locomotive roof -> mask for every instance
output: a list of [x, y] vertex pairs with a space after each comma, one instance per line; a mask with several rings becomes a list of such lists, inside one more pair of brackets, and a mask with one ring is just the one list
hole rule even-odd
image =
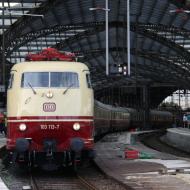
[[80, 70], [89, 70], [87, 66], [85, 64], [78, 62], [74, 62], [56, 61], [37, 61], [33, 62], [25, 62], [19, 63], [14, 65], [11, 70], [18, 70], [35, 71], [39, 70], [48, 71], [51, 69], [52, 71], [54, 70], [56, 71], [60, 69], [62, 70], [67, 69], [75, 71]]

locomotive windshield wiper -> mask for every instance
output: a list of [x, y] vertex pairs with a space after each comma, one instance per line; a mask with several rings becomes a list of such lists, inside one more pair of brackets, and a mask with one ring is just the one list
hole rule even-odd
[[37, 94], [37, 93], [29, 82], [28, 83], [29, 87], [30, 87], [35, 95]]
[[71, 83], [65, 90], [63, 93], [63, 94], [67, 94], [65, 93], [75, 84]]

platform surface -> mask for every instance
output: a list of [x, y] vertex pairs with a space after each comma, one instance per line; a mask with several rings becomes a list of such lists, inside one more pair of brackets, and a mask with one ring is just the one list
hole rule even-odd
[[0, 177], [0, 190], [9, 190], [2, 180]]
[[[4, 145], [5, 147], [6, 140], [5, 136], [3, 136], [5, 135], [0, 133], [0, 147], [1, 149]], [[0, 179], [0, 190], [8, 190], [7, 186], [5, 185], [1, 178]]]
[[6, 140], [5, 135], [1, 133], [0, 134], [0, 148], [3, 146], [5, 146]]
[[185, 136], [190, 136], [190, 129], [188, 128], [184, 128], [180, 127], [178, 128], [170, 128], [166, 130], [169, 132], [171, 132], [181, 134]]
[[169, 128], [171, 129], [167, 129], [167, 133], [166, 134], [162, 139], [165, 143], [169, 144], [169, 145], [184, 151], [190, 153], [190, 129], [188, 128]]
[[[120, 135], [113, 135], [103, 142], [97, 142], [96, 147], [97, 156], [95, 160], [97, 164], [105, 173], [132, 188], [140, 190], [186, 190], [190, 190], [190, 174], [179, 173], [174, 176], [172, 172], [181, 171], [190, 173], [190, 160], [182, 160], [182, 159], [172, 155], [159, 152], [146, 147], [139, 142], [133, 145], [128, 145], [124, 143], [120, 140], [128, 137], [127, 133], [122, 139]], [[124, 158], [124, 152], [123, 152], [126, 147], [137, 149], [140, 151], [144, 151], [150, 154], [154, 155], [154, 159], [142, 159], [128, 160]]]

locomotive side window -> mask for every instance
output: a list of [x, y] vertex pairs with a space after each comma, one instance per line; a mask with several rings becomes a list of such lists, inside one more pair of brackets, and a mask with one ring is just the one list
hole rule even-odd
[[88, 88], [92, 88], [91, 79], [90, 78], [90, 74], [86, 74], [86, 76], [87, 84]]
[[77, 73], [69, 72], [51, 72], [50, 75], [50, 86], [53, 87], [69, 87], [71, 86], [73, 88], [78, 88], [79, 86], [78, 74]]
[[14, 74], [11, 74], [9, 80], [8, 89], [12, 88], [14, 78]]
[[32, 87], [48, 87], [49, 85], [49, 73], [47, 72], [27, 72], [22, 74], [21, 85], [22, 88], [29, 88], [31, 84]]

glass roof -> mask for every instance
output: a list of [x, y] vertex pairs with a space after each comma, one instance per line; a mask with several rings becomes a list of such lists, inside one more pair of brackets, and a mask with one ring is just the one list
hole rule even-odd
[[[62, 51], [68, 51], [75, 52], [83, 56], [85, 61], [88, 62], [90, 68], [94, 73], [98, 82], [99, 74], [104, 80], [105, 76], [105, 11], [89, 11], [90, 7], [104, 6], [104, 1], [100, 0], [92, 0], [84, 1], [68, 0], [70, 1], [60, 0], [49, 1], [43, 0], [7, 0], [4, 6], [0, 0], [0, 33], [3, 29], [5, 33], [5, 44], [7, 65], [11, 65], [18, 62], [23, 61], [26, 54], [31, 53], [38, 52], [47, 47], [54, 47]], [[173, 84], [178, 78], [189, 78], [190, 62], [190, 14], [182, 13], [169, 12], [180, 8], [175, 0], [147, 0], [141, 1], [137, 0], [133, 0], [130, 5], [131, 15], [130, 19], [131, 25], [131, 70], [133, 75], [129, 80], [144, 79], [148, 81], [165, 82], [165, 79]], [[109, 46], [110, 50], [109, 55], [110, 71], [116, 72], [118, 64], [127, 64], [126, 22], [126, 0], [109, 0], [109, 6], [110, 10], [109, 15], [109, 37], [110, 41]], [[44, 19], [36, 18], [24, 15], [33, 13], [44, 14]], [[170, 73], [170, 77], [168, 80], [168, 73]]]

